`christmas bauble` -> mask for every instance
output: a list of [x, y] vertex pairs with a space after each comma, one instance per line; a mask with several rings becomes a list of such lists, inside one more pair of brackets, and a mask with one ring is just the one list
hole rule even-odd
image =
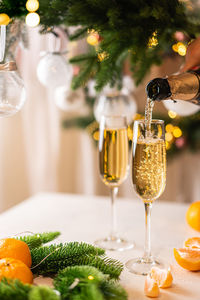
[[73, 91], [64, 86], [62, 86], [55, 89], [55, 102], [58, 108], [66, 112], [72, 113], [80, 116], [87, 115], [89, 112], [89, 107], [86, 105], [85, 100], [85, 96], [83, 90], [81, 88], [75, 91]]
[[129, 95], [124, 95], [120, 93], [115, 91], [116, 92], [105, 94], [101, 94], [97, 99], [94, 106], [94, 114], [97, 121], [100, 122], [101, 117], [104, 115], [109, 115], [113, 116], [118, 115], [125, 115], [127, 118], [127, 122], [130, 123], [133, 121], [133, 117], [136, 112], [137, 108], [137, 105], [133, 97]]
[[40, 60], [37, 69], [37, 75], [40, 82], [45, 86], [51, 88], [56, 88], [60, 86], [64, 86], [68, 89], [70, 87], [73, 74], [73, 70], [71, 65], [67, 62], [61, 53], [57, 52], [52, 52], [54, 53], [46, 53]]
[[[11, 62], [3, 65], [0, 65], [0, 117], [9, 116], [10, 116], [16, 113], [21, 109], [24, 104], [26, 99], [26, 95], [24, 85], [22, 80], [18, 74], [15, 63]], [[15, 68], [13, 70], [9, 70], [9, 64], [11, 68]]]
[[200, 108], [196, 105], [189, 102], [178, 100], [177, 99], [175, 103], [173, 100], [167, 100], [163, 101], [164, 106], [169, 110], [176, 112], [179, 116], [188, 116], [194, 114], [199, 111]]

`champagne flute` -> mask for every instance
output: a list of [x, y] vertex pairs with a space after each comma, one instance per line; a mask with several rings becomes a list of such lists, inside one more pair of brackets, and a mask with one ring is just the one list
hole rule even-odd
[[118, 191], [118, 187], [124, 182], [127, 177], [129, 168], [129, 150], [127, 128], [127, 121], [125, 116], [102, 116], [100, 123], [99, 151], [99, 165], [100, 175], [103, 182], [108, 186], [110, 190], [111, 202], [111, 231], [109, 236], [103, 239], [98, 240], [95, 242], [98, 246], [108, 250], [121, 250], [129, 249], [133, 247], [133, 243], [127, 241], [119, 237], [117, 230], [115, 199]]
[[164, 120], [152, 120], [150, 124], [147, 125], [145, 120], [139, 120], [134, 122], [133, 143], [132, 179], [134, 188], [138, 196], [143, 200], [145, 208], [145, 240], [144, 253], [143, 257], [129, 260], [126, 265], [130, 272], [142, 275], [147, 275], [152, 266], [158, 266], [163, 264], [153, 258], [151, 254], [150, 225], [150, 218], [152, 203], [164, 192], [166, 181], [166, 154], [165, 137]]

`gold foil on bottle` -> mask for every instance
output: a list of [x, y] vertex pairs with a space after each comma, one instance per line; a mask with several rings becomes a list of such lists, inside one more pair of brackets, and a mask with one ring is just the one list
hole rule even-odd
[[[192, 73], [184, 73], [182, 74], [169, 76], [167, 79], [170, 86], [170, 89], [172, 94], [170, 98], [174, 100], [181, 100], [190, 101], [196, 97], [199, 91], [199, 81], [198, 76]], [[197, 99], [192, 101], [194, 103], [198, 103]]]

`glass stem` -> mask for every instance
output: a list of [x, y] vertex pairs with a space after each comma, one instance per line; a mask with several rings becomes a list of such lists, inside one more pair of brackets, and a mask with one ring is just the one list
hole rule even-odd
[[111, 239], [115, 238], [117, 234], [117, 226], [116, 209], [116, 201], [115, 201], [117, 193], [118, 193], [118, 187], [112, 187], [110, 188], [111, 204], [111, 234], [110, 232]]
[[145, 207], [145, 239], [144, 254], [144, 258], [145, 260], [149, 260], [151, 256], [151, 224], [151, 213], [152, 203], [150, 202], [146, 202], [148, 203], [144, 203]]

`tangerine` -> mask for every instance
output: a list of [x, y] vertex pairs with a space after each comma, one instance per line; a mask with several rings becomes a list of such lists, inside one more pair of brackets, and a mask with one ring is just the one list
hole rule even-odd
[[182, 267], [188, 270], [193, 271], [199, 271], [200, 269], [200, 250], [189, 248], [180, 248], [178, 249], [174, 248], [174, 256], [178, 264]]
[[151, 275], [147, 275], [146, 280], [145, 278], [144, 292], [146, 296], [153, 298], [155, 298], [159, 296], [160, 292], [157, 282], [152, 278], [149, 276]]
[[185, 242], [185, 247], [188, 247], [192, 249], [199, 249], [200, 251], [200, 237], [191, 237], [193, 238], [188, 238]]
[[198, 202], [194, 202], [191, 204], [190, 205], [186, 213], [186, 220], [189, 225], [194, 229], [198, 231], [200, 231], [200, 201], [196, 201]]
[[0, 240], [0, 259], [8, 257], [20, 260], [30, 268], [32, 263], [31, 255], [30, 250], [28, 246], [25, 242], [12, 238], [6, 238]]
[[167, 288], [171, 286], [172, 284], [173, 279], [172, 274], [170, 268], [166, 269], [161, 269], [157, 267], [152, 267], [150, 272], [151, 278], [153, 278], [157, 283], [160, 288]]
[[11, 258], [2, 258], [4, 259], [0, 259], [0, 282], [5, 276], [5, 278], [18, 279], [22, 281], [23, 283], [27, 283], [31, 284], [33, 281], [33, 275], [29, 268], [28, 268], [26, 264], [19, 260]]

